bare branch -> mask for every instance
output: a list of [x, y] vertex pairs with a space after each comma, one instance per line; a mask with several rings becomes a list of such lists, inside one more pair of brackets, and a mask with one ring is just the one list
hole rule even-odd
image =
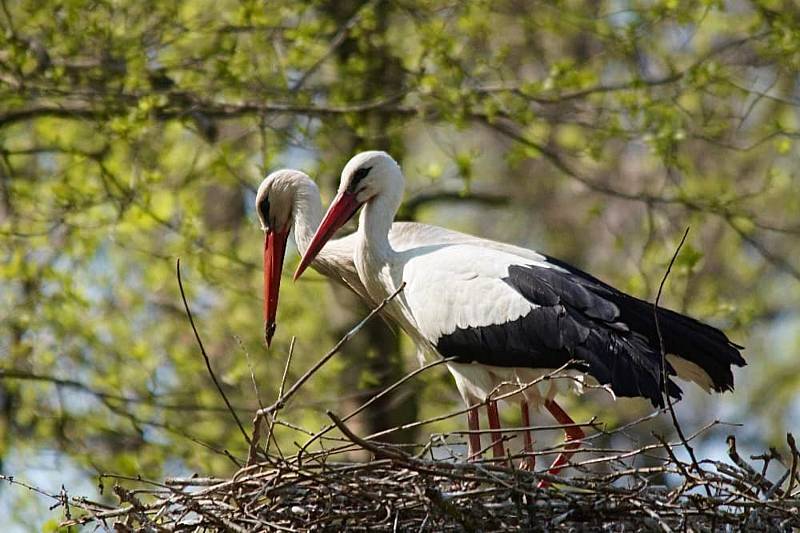
[[195, 337], [205, 362], [208, 371], [216, 387], [247, 443], [251, 443], [250, 437], [245, 430], [239, 418], [216, 377], [211, 365], [210, 360], [206, 352], [198, 331], [195, 325], [189, 305], [185, 295], [184, 289], [181, 277], [180, 262], [180, 257], [176, 262], [176, 272], [179, 289], [186, 313]]

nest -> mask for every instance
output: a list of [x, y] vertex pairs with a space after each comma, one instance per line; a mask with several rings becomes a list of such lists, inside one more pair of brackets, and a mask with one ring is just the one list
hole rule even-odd
[[[552, 476], [546, 470], [530, 472], [515, 467], [515, 458], [469, 462], [430, 458], [436, 449], [429, 445], [412, 454], [409, 448], [358, 438], [335, 414], [330, 416], [344, 437], [335, 449], [302, 453], [286, 458], [271, 454], [266, 459], [240, 469], [229, 479], [192, 477], [157, 483], [136, 479], [137, 488], [113, 487], [121, 504], [114, 509], [82, 500], [70, 503], [86, 511], [80, 517], [66, 521], [63, 526], [94, 522], [121, 531], [167, 531], [200, 529], [214, 531], [295, 531], [299, 530], [412, 531], [585, 530], [621, 531], [646, 529], [710, 531], [729, 530], [791, 531], [800, 527], [800, 479], [797, 471], [800, 457], [791, 434], [788, 438], [792, 461], [786, 461], [774, 450], [756, 458], [764, 462], [763, 473], [773, 460], [784, 471], [774, 483], [737, 454], [734, 437], [729, 437], [727, 462], [706, 459], [695, 465], [677, 459], [675, 451], [685, 443], [658, 441], [636, 449], [579, 449], [582, 460], [571, 463], [570, 477]], [[373, 458], [363, 462], [344, 462], [342, 453], [365, 449]], [[543, 463], [554, 450], [537, 452]], [[547, 488], [536, 488], [543, 478], [554, 484]], [[638, 462], [649, 466], [631, 466]]]

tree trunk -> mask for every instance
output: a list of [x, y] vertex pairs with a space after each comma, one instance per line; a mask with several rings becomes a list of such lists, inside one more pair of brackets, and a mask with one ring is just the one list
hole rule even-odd
[[[382, 320], [374, 320], [349, 342], [342, 353], [348, 371], [341, 374], [342, 411], [350, 411], [405, 375], [406, 368], [400, 352], [399, 332], [395, 332]], [[348, 60], [357, 52], [358, 43], [349, 34], [336, 50], [338, 75], [353, 79], [347, 99], [351, 101], [364, 101], [384, 97], [397, 91], [402, 84], [402, 71], [399, 59], [391, 55], [384, 41], [390, 13], [388, 3], [378, 3], [375, 8], [377, 24], [367, 37], [371, 50], [357, 54], [361, 58], [370, 57], [370, 63], [355, 73]], [[355, 152], [367, 149], [381, 149], [389, 151], [397, 158], [401, 158], [402, 140], [389, 134], [392, 119], [384, 113], [378, 111], [360, 115], [357, 120], [363, 128], [337, 131], [338, 145], [331, 148], [327, 160], [338, 162], [340, 169]], [[363, 435], [378, 432], [416, 419], [418, 405], [415, 397], [406, 387], [387, 395], [367, 409], [354, 424], [354, 430]], [[348, 290], [338, 286], [333, 288], [333, 301], [329, 307], [330, 322], [339, 336], [343, 335], [369, 311], [358, 297]], [[363, 3], [354, 1], [330, 1], [322, 8], [336, 23], [337, 30], [343, 28], [362, 7]], [[383, 440], [390, 442], [412, 442], [415, 436], [414, 429], [389, 434]]]

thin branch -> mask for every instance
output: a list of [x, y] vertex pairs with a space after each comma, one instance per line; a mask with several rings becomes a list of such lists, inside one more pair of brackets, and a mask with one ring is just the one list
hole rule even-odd
[[[697, 460], [694, 450], [687, 440], [684, 434], [677, 417], [671, 397], [668, 391], [668, 386], [669, 378], [667, 374], [667, 365], [665, 347], [659, 319], [659, 304], [663, 289], [669, 275], [676, 259], [688, 235], [690, 229], [688, 225], [673, 255], [661, 280], [653, 306], [653, 313], [657, 336], [659, 341], [659, 347], [661, 358], [661, 371], [662, 391], [665, 397], [673, 425], [684, 447], [690, 455], [694, 469], [703, 477], [704, 473]], [[705, 487], [709, 497], [711, 496], [710, 490], [707, 486]]]
[[316, 72], [322, 64], [332, 56], [345, 40], [354, 26], [360, 21], [365, 9], [372, 7], [382, 0], [371, 0], [358, 6], [355, 12], [339, 29], [334, 36], [325, 52], [306, 70], [292, 87], [290, 92], [295, 93], [301, 89], [310, 76]]
[[772, 483], [760, 474], [739, 455], [736, 446], [736, 438], [732, 435], [727, 436], [728, 455], [733, 462], [747, 474], [749, 482], [765, 492], [776, 492], [780, 497], [784, 492], [775, 489]]
[[226, 395], [214, 372], [198, 331], [195, 325], [193, 318], [185, 293], [181, 277], [180, 258], [176, 260], [176, 268], [177, 280], [181, 296], [188, 319], [199, 347], [202, 354], [208, 371], [216, 387], [247, 443], [250, 444], [251, 440], [244, 428], [237, 414]]
[[378, 313], [404, 289], [406, 283], [403, 283], [396, 291], [386, 298], [363, 319], [340, 339], [335, 346], [293, 384], [291, 388], [272, 405], [264, 409], [260, 409], [257, 414], [261, 415], [271, 413], [283, 408], [286, 403], [302, 386], [311, 377], [325, 364], [355, 335]]
[[[395, 389], [421, 373], [431, 368], [454, 360], [456, 358], [447, 358], [437, 360], [422, 366], [407, 374], [392, 384], [373, 396], [367, 401], [341, 419], [345, 422], [357, 415], [381, 398], [395, 390]], [[310, 445], [335, 428], [335, 424], [330, 424], [316, 433], [305, 442], [298, 453], [298, 456], [304, 453]]]
[[421, 208], [435, 203], [466, 202], [472, 202], [484, 206], [503, 206], [508, 205], [509, 199], [507, 196], [474, 192], [465, 193], [458, 191], [435, 191], [433, 192], [423, 193], [414, 195], [407, 199], [403, 204], [401, 210], [396, 218], [399, 220], [405, 219], [414, 220], [418, 212]]
[[[179, 411], [216, 412], [227, 410], [227, 407], [213, 406], [208, 406], [195, 403], [172, 401], [160, 401], [160, 397], [170, 397], [169, 394], [160, 395], [148, 390], [140, 396], [120, 394], [99, 389], [81, 381], [15, 368], [0, 368], [0, 380], [16, 380], [49, 383], [57, 387], [64, 387], [93, 396], [104, 404], [110, 401], [148, 406], [166, 410]], [[237, 411], [249, 411], [252, 406], [234, 406]]]
[[790, 470], [790, 480], [786, 492], [786, 496], [791, 496], [795, 481], [798, 480], [798, 462], [800, 462], [800, 451], [798, 451], [794, 437], [792, 433], [787, 433], [787, 442], [790, 448], [792, 455], [792, 462]]
[[[316, 105], [273, 102], [257, 102], [233, 103], [208, 100], [186, 93], [172, 94], [186, 100], [180, 107], [165, 107], [154, 110], [153, 115], [157, 120], [185, 119], [192, 109], [202, 109], [202, 114], [207, 118], [224, 120], [268, 113], [277, 114], [294, 114], [316, 116], [341, 115], [383, 109], [399, 115], [414, 115], [417, 111], [413, 108], [398, 105], [406, 97], [404, 92], [377, 99], [348, 105]], [[128, 94], [116, 94], [116, 100], [104, 107], [99, 107], [88, 102], [53, 104], [35, 104], [0, 114], [0, 128], [22, 121], [46, 117], [76, 120], [108, 120], [116, 116], [125, 116], [142, 95]]]

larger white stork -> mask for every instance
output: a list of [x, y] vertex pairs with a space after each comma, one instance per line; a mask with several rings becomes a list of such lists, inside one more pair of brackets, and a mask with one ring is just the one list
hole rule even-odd
[[[297, 268], [296, 279], [321, 249], [327, 240], [362, 207], [353, 260], [363, 287], [375, 301], [384, 298], [406, 282], [405, 290], [393, 303], [392, 314], [401, 317], [401, 326], [432, 353], [457, 358], [460, 372], [468, 376], [475, 363], [516, 369], [521, 381], [527, 382], [566, 364], [607, 386], [618, 396], [648, 398], [657, 408], [664, 405], [662, 378], [666, 372], [668, 393], [677, 400], [682, 391], [670, 378], [676, 375], [718, 392], [734, 389], [731, 365], [745, 366], [739, 347], [717, 329], [663, 307], [657, 313], [667, 357], [665, 366], [662, 362], [652, 305], [618, 290], [575, 267], [541, 254], [496, 242], [491, 248], [480, 243], [426, 244], [399, 250], [386, 237], [402, 198], [405, 180], [398, 164], [385, 152], [371, 151], [355, 155], [343, 169], [339, 190]], [[554, 400], [555, 387], [547, 390], [534, 388], [525, 393], [535, 402], [542, 402], [560, 423], [575, 424]], [[569, 449], [555, 460], [550, 472], [555, 474], [569, 456]], [[573, 440], [585, 436], [576, 425], [566, 433]]]
[[[270, 343], [275, 332], [280, 281], [287, 240], [292, 228], [299, 253], [305, 253], [322, 218], [323, 211], [318, 187], [305, 173], [290, 169], [282, 169], [272, 173], [263, 180], [256, 194], [256, 210], [261, 226], [265, 233], [264, 254], [264, 306], [266, 343]], [[357, 236], [354, 234], [330, 241], [316, 256], [311, 264], [313, 268], [325, 276], [347, 286], [373, 307], [380, 301], [372, 298], [361, 282], [353, 260]], [[388, 238], [394, 250], [407, 250], [426, 245], [443, 245], [463, 243], [475, 243], [485, 246], [498, 246], [502, 249], [507, 246], [431, 225], [397, 221], [388, 230]], [[507, 369], [499, 368], [461, 373], [448, 364], [455, 375], [460, 392], [468, 406], [482, 402], [495, 386], [503, 380], [512, 381], [514, 376]], [[470, 455], [475, 455], [480, 449], [478, 410], [472, 408], [468, 413]], [[500, 430], [496, 402], [489, 401], [487, 405], [490, 430]], [[495, 455], [503, 455], [498, 433], [494, 433]], [[387, 318], [396, 323], [402, 320], [389, 308]], [[523, 403], [523, 414], [527, 414], [527, 406]]]

